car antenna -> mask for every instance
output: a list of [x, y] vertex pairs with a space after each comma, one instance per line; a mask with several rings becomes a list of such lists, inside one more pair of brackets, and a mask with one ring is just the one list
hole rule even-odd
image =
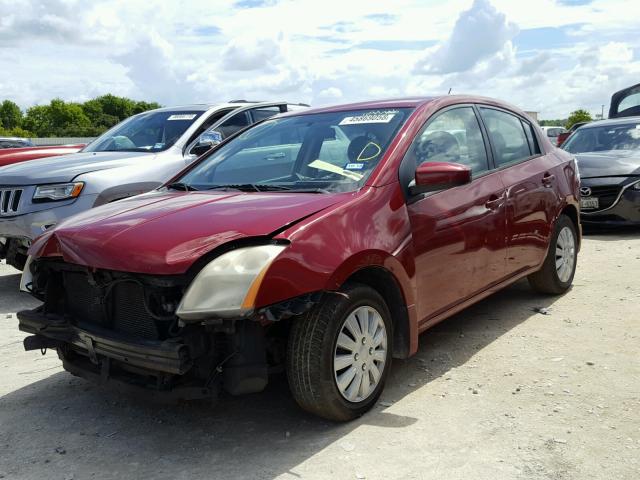
[[452, 87], [450, 87], [447, 95], [450, 95], [452, 90]]

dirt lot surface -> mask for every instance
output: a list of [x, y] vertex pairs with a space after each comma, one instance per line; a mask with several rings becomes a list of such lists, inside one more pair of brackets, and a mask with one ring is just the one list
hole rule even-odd
[[180, 479], [499, 479], [639, 479], [640, 470], [640, 231], [586, 236], [573, 289], [560, 299], [534, 295], [523, 281], [435, 327], [421, 337], [419, 354], [407, 361], [396, 361], [380, 404], [370, 413], [350, 424], [331, 424], [300, 412], [290, 398], [284, 378], [272, 383], [265, 393], [238, 398], [223, 397], [214, 409], [208, 402], [162, 406], [91, 385], [62, 371], [55, 353], [24, 352], [14, 312], [36, 304], [27, 296], [16, 292], [19, 276], [5, 265], [0, 266], [0, 478], [94, 479], [119, 478]]

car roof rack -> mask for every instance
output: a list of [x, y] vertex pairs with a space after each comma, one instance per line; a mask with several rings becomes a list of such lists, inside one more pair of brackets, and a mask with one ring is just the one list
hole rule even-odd
[[[235, 100], [231, 100], [227, 103], [271, 103], [269, 102], [261, 101], [257, 101], [241, 99], [237, 99]], [[282, 101], [284, 102], [272, 102], [275, 103], [286, 103], [291, 105], [295, 105], [307, 107], [310, 107], [310, 105], [305, 103], [300, 103], [286, 102]]]

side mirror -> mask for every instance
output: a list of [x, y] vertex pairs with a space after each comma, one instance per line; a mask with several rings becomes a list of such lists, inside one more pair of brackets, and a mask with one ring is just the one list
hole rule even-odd
[[222, 135], [218, 132], [213, 130], [211, 131], [205, 132], [199, 136], [197, 143], [195, 144], [190, 153], [199, 156], [207, 152], [208, 150], [222, 142]]
[[461, 164], [442, 162], [427, 162], [418, 166], [415, 173], [415, 179], [410, 188], [410, 193], [414, 195], [424, 193], [442, 190], [465, 184], [470, 183], [472, 178], [472, 173], [469, 167]]

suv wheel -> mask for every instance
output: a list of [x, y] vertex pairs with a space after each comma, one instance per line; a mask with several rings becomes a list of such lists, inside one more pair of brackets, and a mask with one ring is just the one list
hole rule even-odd
[[530, 284], [536, 291], [549, 294], [561, 294], [568, 290], [572, 283], [574, 277], [577, 261], [577, 235], [575, 226], [572, 220], [566, 215], [561, 215], [557, 220], [547, 255], [541, 269], [536, 273], [529, 275], [528, 279]]
[[381, 393], [390, 368], [392, 341], [392, 324], [389, 310], [382, 297], [370, 287], [359, 284], [349, 284], [341, 292], [326, 295], [320, 303], [306, 315], [294, 323], [289, 337], [287, 367], [287, 373], [291, 390], [296, 401], [303, 409], [330, 420], [347, 421], [362, 415], [374, 405]]
[[9, 239], [7, 244], [6, 251], [6, 263], [11, 266], [23, 272], [28, 256], [20, 252], [18, 245], [16, 240]]

